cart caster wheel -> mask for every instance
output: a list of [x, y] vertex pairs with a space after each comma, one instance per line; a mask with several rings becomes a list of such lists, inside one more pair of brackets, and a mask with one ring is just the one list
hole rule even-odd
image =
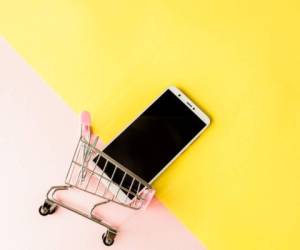
[[39, 207], [39, 211], [40, 215], [44, 216], [48, 216], [47, 215], [55, 213], [56, 209], [57, 209], [57, 205], [53, 204], [50, 203], [46, 200], [43, 205]]
[[110, 231], [105, 231], [107, 232], [103, 233], [102, 238], [104, 245], [109, 246], [113, 245], [115, 236], [116, 236], [116, 234]]
[[39, 209], [39, 211], [40, 215], [44, 216], [48, 216], [46, 215], [50, 214], [49, 209], [44, 206], [40, 206]]

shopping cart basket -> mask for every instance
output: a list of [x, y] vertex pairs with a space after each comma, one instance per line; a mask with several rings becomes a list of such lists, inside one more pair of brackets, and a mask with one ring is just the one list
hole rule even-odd
[[[96, 148], [98, 137], [93, 136], [91, 132], [90, 119], [88, 112], [83, 112], [81, 116], [81, 134], [68, 171], [65, 181], [65, 185], [57, 186], [52, 186], [47, 193], [46, 198], [43, 204], [39, 209], [39, 213], [44, 216], [54, 213], [58, 206], [62, 207], [95, 222], [105, 227], [107, 230], [102, 236], [103, 243], [108, 246], [112, 245], [118, 232], [118, 229], [106, 223], [103, 219], [95, 215], [95, 209], [100, 206], [112, 202], [133, 209], [144, 209], [147, 207], [154, 195], [154, 191], [148, 183], [133, 173], [124, 166], [113, 159], [102, 151]], [[62, 201], [55, 196], [58, 191], [65, 191], [75, 189], [100, 198], [102, 199], [92, 206], [90, 210], [86, 212], [76, 208], [67, 203]], [[106, 166], [110, 166], [110, 176], [104, 174]], [[117, 192], [110, 192], [111, 186], [117, 187]], [[118, 182], [115, 181], [118, 176]], [[126, 181], [126, 185], [122, 184]], [[99, 167], [101, 164], [102, 168]]]

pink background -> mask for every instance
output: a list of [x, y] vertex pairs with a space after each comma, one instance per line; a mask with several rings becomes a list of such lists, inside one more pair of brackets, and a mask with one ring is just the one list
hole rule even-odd
[[[119, 216], [110, 219], [118, 224], [115, 220], [121, 219], [120, 233], [114, 245], [108, 249], [102, 243], [101, 236], [105, 229], [98, 225], [63, 209], [59, 209], [53, 216], [41, 217], [38, 213], [38, 208], [44, 200], [46, 192], [50, 186], [62, 184], [79, 135], [79, 120], [77, 116], [38, 76], [17, 54], [4, 39], [0, 39], [0, 112], [2, 117], [0, 127], [1, 172], [0, 191], [1, 198], [0, 215], [0, 221], [1, 249], [9, 250], [14, 249], [33, 250], [37, 249], [41, 250], [78, 249], [82, 250], [103, 249], [142, 250], [159, 249], [181, 250], [185, 249], [194, 250], [204, 249], [197, 240], [185, 228], [159, 201], [155, 200], [145, 212], [134, 212], [114, 206], [108, 210]], [[107, 215], [105, 211], [101, 211], [101, 215]]]

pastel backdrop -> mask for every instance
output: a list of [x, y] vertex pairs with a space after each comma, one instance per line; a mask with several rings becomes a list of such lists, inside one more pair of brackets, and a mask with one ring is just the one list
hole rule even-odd
[[[38, 209], [45, 199], [46, 193], [52, 185], [62, 185], [79, 136], [80, 128], [80, 119], [47, 85], [38, 75], [14, 50], [4, 39], [0, 38], [0, 111], [2, 119], [0, 125], [1, 176], [0, 189], [1, 202], [0, 211], [0, 221], [1, 249], [12, 250], [24, 249], [29, 250], [41, 249], [46, 250], [55, 250], [68, 249], [79, 250], [108, 249], [103, 245], [101, 236], [105, 232], [104, 228], [77, 215], [60, 208], [51, 216], [43, 217], [38, 213]], [[155, 199], [146, 211], [136, 212], [120, 206], [107, 205], [98, 209], [95, 213], [117, 228], [119, 232], [114, 245], [109, 248], [115, 250], [129, 250], [142, 249], [146, 250], [159, 249], [181, 250], [183, 249], [204, 250], [203, 245], [172, 215], [168, 209]], [[58, 193], [58, 198], [78, 209], [85, 211], [98, 201], [74, 192]]]
[[168, 85], [173, 84], [182, 89], [212, 117], [212, 125], [161, 177], [154, 185], [157, 190], [157, 197], [197, 238], [202, 240], [209, 250], [299, 249], [300, 213], [300, 193], [299, 114], [300, 100], [299, 73], [300, 57], [299, 42], [300, 7], [298, 1], [237, 1], [233, 0], [193, 1], [69, 1], [13, 1], [2, 1], [0, 12], [0, 31], [9, 42], [64, 100], [69, 107], [76, 112], [86, 109], [92, 113], [97, 132], [107, 142], [136, 116], [154, 98]]

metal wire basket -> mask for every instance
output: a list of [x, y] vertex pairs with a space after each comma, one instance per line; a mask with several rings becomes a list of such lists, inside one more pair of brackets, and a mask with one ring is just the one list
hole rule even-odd
[[[116, 161], [96, 147], [99, 138], [92, 136], [91, 131], [89, 113], [83, 112], [81, 118], [82, 122], [81, 129], [81, 134], [77, 145], [67, 174], [65, 180], [65, 185], [56, 186], [52, 186], [47, 193], [45, 202], [39, 209], [39, 213], [44, 216], [54, 213], [58, 206], [65, 208], [99, 224], [106, 227], [107, 231], [102, 236], [103, 243], [108, 246], [112, 245], [118, 232], [118, 230], [105, 222], [102, 218], [98, 218], [94, 213], [96, 208], [104, 204], [111, 202], [133, 209], [143, 209], [147, 207], [154, 195], [154, 191], [148, 183], [136, 175], [124, 166]], [[97, 202], [88, 212], [82, 211], [56, 198], [56, 192], [76, 189], [94, 196], [101, 198], [101, 201]]]

